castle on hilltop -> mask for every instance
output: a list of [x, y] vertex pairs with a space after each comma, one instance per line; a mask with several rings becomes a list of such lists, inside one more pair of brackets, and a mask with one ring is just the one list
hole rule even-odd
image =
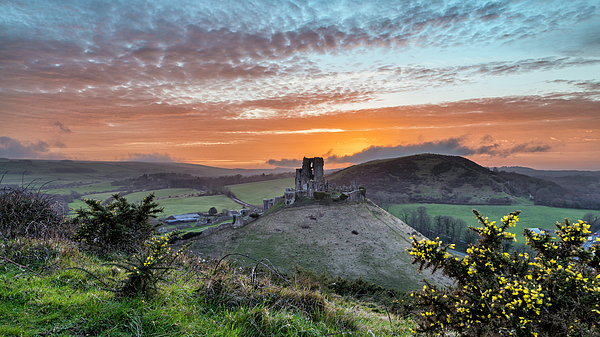
[[324, 179], [324, 159], [321, 157], [308, 158], [304, 157], [302, 164], [302, 168], [296, 169], [295, 184], [295, 188], [286, 188], [284, 195], [270, 199], [263, 199], [263, 212], [267, 210], [282, 199], [284, 199], [286, 205], [292, 205], [298, 197], [315, 198], [315, 192], [325, 193], [330, 197], [329, 192], [336, 192], [340, 194], [338, 200], [347, 200], [351, 201], [358, 200], [364, 200], [364, 196], [354, 182], [351, 187], [342, 186], [338, 188], [334, 185], [330, 188], [329, 182]]

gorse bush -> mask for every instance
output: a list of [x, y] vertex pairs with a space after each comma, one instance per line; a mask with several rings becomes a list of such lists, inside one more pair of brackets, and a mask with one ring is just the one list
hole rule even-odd
[[516, 252], [509, 254], [502, 250], [503, 241], [514, 240], [514, 235], [506, 231], [517, 223], [519, 212], [514, 212], [502, 218], [500, 227], [474, 211], [481, 226], [473, 229], [481, 236], [478, 243], [468, 248], [465, 258], [454, 257], [446, 251], [453, 245], [443, 245], [439, 239], [417, 241], [413, 238], [412, 247], [407, 250], [420, 265], [419, 270], [424, 268], [441, 269], [444, 274], [455, 280], [456, 285], [449, 289], [441, 289], [432, 285], [425, 285], [422, 292], [416, 294], [415, 304], [420, 310], [418, 331], [428, 333], [444, 334], [448, 332], [456, 332], [467, 335], [486, 336], [512, 335], [517, 336], [600, 336], [600, 249], [596, 243], [588, 252], [581, 247], [589, 233], [589, 225], [581, 221], [574, 223], [565, 220], [564, 224], [558, 223], [556, 231], [557, 239], [553, 239], [549, 233], [535, 234], [525, 229], [527, 244], [531, 246], [535, 256]]
[[154, 194], [147, 195], [139, 204], [130, 203], [123, 197], [118, 194], [114, 194], [109, 202], [104, 206], [99, 200], [87, 199], [85, 201], [89, 208], [76, 210], [76, 215], [71, 221], [78, 227], [73, 239], [82, 245], [100, 254], [104, 254], [117, 251], [126, 252], [134, 252], [142, 246], [144, 242], [153, 235], [157, 226], [151, 224], [150, 218], [155, 218], [157, 213], [161, 213], [164, 209], [159, 207], [154, 201]]
[[4, 187], [0, 192], [0, 239], [10, 239], [22, 237], [38, 238], [63, 237], [67, 237], [71, 234], [68, 224], [64, 222], [64, 216], [54, 207], [55, 202], [50, 195], [47, 195], [27, 187]]
[[171, 253], [171, 248], [168, 244], [174, 234], [168, 233], [164, 235], [147, 240], [144, 245], [145, 247], [140, 252], [124, 263], [110, 263], [107, 265], [113, 265], [125, 269], [127, 277], [123, 281], [119, 282], [120, 286], [116, 288], [116, 293], [120, 296], [127, 296], [146, 295], [156, 293], [158, 282], [162, 281], [166, 281], [165, 277], [174, 267], [172, 265], [185, 248], [182, 248], [175, 253]]

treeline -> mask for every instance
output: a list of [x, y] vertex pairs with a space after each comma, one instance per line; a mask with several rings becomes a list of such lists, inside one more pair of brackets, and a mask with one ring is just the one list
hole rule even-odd
[[[405, 223], [430, 239], [440, 238], [445, 243], [454, 243], [457, 250], [465, 252], [470, 244], [475, 244], [479, 237], [475, 232], [469, 230], [468, 225], [464, 220], [447, 215], [439, 215], [432, 217], [428, 214], [425, 206], [421, 206], [416, 208], [404, 208], [400, 210], [398, 217]], [[596, 213], [586, 213], [581, 219], [589, 224], [591, 233], [595, 233], [600, 232], [600, 214]], [[514, 245], [510, 242], [503, 242], [505, 250], [513, 249], [519, 251], [525, 251], [529, 249], [522, 244]]]
[[189, 188], [208, 192], [213, 191], [223, 191], [227, 185], [265, 181], [269, 180], [293, 177], [292, 173], [265, 174], [249, 176], [244, 176], [240, 174], [228, 176], [210, 177], [200, 177], [189, 174], [173, 173], [158, 173], [154, 174], [145, 174], [140, 177], [114, 181], [110, 184], [114, 186], [124, 186], [125, 188], [137, 190], [142, 189], [184, 188]]
[[447, 215], [438, 215], [432, 218], [427, 212], [426, 207], [421, 206], [415, 209], [405, 208], [400, 211], [399, 218], [404, 222], [424, 235], [432, 239], [439, 237], [444, 243], [454, 243], [457, 250], [464, 251], [468, 248], [469, 244], [474, 244], [478, 238], [477, 234], [468, 229], [468, 225], [464, 220]]

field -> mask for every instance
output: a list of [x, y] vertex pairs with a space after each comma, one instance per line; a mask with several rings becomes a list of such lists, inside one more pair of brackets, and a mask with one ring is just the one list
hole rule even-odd
[[399, 218], [402, 210], [406, 208], [411, 209], [416, 209], [421, 206], [426, 207], [428, 215], [433, 219], [436, 215], [449, 215], [464, 220], [469, 226], [477, 226], [478, 224], [472, 210], [477, 209], [484, 217], [488, 217], [490, 221], [495, 221], [499, 223], [500, 218], [515, 210], [521, 211], [520, 220], [515, 228], [511, 228], [510, 232], [516, 234], [517, 239], [517, 243], [526, 243], [522, 234], [524, 228], [536, 228], [555, 229], [555, 225], [556, 221], [563, 222], [566, 217], [572, 221], [576, 221], [582, 218], [587, 212], [600, 213], [599, 211], [594, 211], [578, 209], [556, 208], [544, 206], [524, 205], [515, 206], [515, 205], [500, 206], [488, 205], [459, 205], [437, 204], [397, 204], [389, 207], [389, 212]]
[[255, 205], [263, 205], [263, 198], [271, 198], [283, 195], [286, 187], [294, 187], [294, 178], [286, 178], [284, 179], [278, 179], [253, 183], [240, 184], [227, 186], [237, 197], [246, 202]]
[[[128, 201], [138, 203], [144, 198], [152, 193], [154, 193], [156, 200], [161, 199], [176, 197], [184, 197], [188, 196], [197, 195], [198, 191], [193, 189], [181, 188], [177, 189], [173, 188], [171, 189], [165, 189], [151, 190], [131, 193], [122, 195], [126, 197]], [[93, 194], [85, 195], [81, 198], [90, 199], [95, 199], [103, 201], [111, 197], [111, 195], [118, 192], [104, 192]]]
[[219, 212], [225, 209], [229, 210], [242, 208], [242, 207], [224, 195], [219, 195], [217, 196], [189, 197], [181, 198], [173, 198], [158, 200], [159, 205], [164, 208], [164, 212], [160, 217], [177, 214], [183, 214], [197, 212], [207, 212], [211, 207], [215, 207]]
[[[197, 196], [179, 197], [165, 198], [157, 201], [160, 206], [164, 208], [164, 212], [159, 214], [159, 218], [165, 218], [171, 215], [201, 212], [207, 212], [211, 207], [215, 207], [219, 212], [226, 208], [228, 210], [241, 208], [242, 207], [224, 195], [219, 195], [215, 196]], [[82, 200], [76, 200], [68, 205], [73, 210], [81, 208], [86, 208], [87, 206]], [[143, 198], [137, 195], [132, 198], [128, 195], [124, 195], [126, 199], [131, 202], [138, 202]], [[140, 195], [146, 196], [151, 192], [140, 192]]]

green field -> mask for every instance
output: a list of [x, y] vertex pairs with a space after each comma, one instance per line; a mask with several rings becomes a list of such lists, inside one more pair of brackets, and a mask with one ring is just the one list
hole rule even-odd
[[[155, 195], [156, 199], [163, 199], [172, 197], [197, 195], [198, 191], [194, 189], [184, 188], [175, 188], [171, 189], [167, 189], [151, 190], [126, 194], [121, 194], [130, 202], [140, 202], [144, 198], [152, 193], [156, 194]], [[104, 193], [99, 193], [95, 194], [85, 195], [81, 198], [90, 199], [105, 200], [111, 197], [115, 192], [106, 192]]]
[[[240, 205], [234, 202], [225, 195], [219, 195], [215, 196], [195, 196], [166, 198], [164, 199], [156, 200], [160, 207], [164, 207], [164, 213], [159, 214], [159, 218], [164, 218], [173, 215], [200, 212], [207, 212], [211, 207], [215, 207], [219, 212], [225, 209], [231, 210], [234, 209], [241, 209]], [[128, 201], [137, 203], [141, 201], [142, 198], [148, 195], [151, 191], [134, 193], [125, 196]], [[73, 210], [81, 208], [87, 208], [87, 206], [82, 200], [76, 200], [68, 205]], [[188, 190], [186, 189], [167, 189], [167, 191], [182, 190]], [[107, 198], [95, 198], [94, 199], [104, 200]], [[159, 190], [157, 191], [167, 192], [163, 190]], [[110, 193], [106, 195], [110, 198]]]
[[67, 195], [74, 191], [82, 195], [92, 194], [97, 193], [112, 191], [120, 188], [120, 186], [113, 186], [110, 181], [105, 181], [101, 182], [97, 182], [84, 185], [76, 187], [68, 188], [49, 188], [51, 189], [46, 188], [41, 191], [47, 193], [63, 195]]
[[166, 217], [171, 215], [182, 214], [197, 212], [208, 212], [211, 207], [215, 207], [219, 212], [224, 209], [230, 210], [235, 209], [240, 209], [242, 206], [234, 202], [226, 196], [222, 195], [216, 196], [189, 197], [183, 198], [173, 198], [158, 200], [160, 207], [164, 207], [164, 213], [161, 213], [160, 217]]
[[246, 202], [255, 205], [263, 205], [263, 198], [271, 198], [283, 195], [286, 187], [294, 187], [294, 178], [285, 178], [283, 179], [278, 179], [266, 181], [233, 185], [227, 186], [237, 197]]
[[528, 228], [536, 228], [555, 229], [555, 225], [556, 221], [563, 222], [566, 217], [572, 221], [576, 221], [580, 219], [587, 213], [591, 212], [596, 213], [600, 212], [587, 210], [578, 209], [556, 208], [544, 206], [522, 205], [504, 205], [500, 206], [484, 205], [459, 205], [437, 204], [397, 204], [389, 207], [389, 212], [399, 218], [402, 210], [406, 208], [415, 209], [421, 206], [426, 207], [427, 212], [431, 219], [438, 215], [447, 215], [462, 219], [470, 226], [479, 226], [472, 210], [477, 209], [484, 217], [488, 217], [490, 221], [495, 221], [499, 224], [500, 218], [515, 210], [521, 211], [520, 220], [515, 227], [510, 229], [510, 232], [516, 234], [517, 239], [517, 243], [526, 243], [523, 234], [523, 229]]

